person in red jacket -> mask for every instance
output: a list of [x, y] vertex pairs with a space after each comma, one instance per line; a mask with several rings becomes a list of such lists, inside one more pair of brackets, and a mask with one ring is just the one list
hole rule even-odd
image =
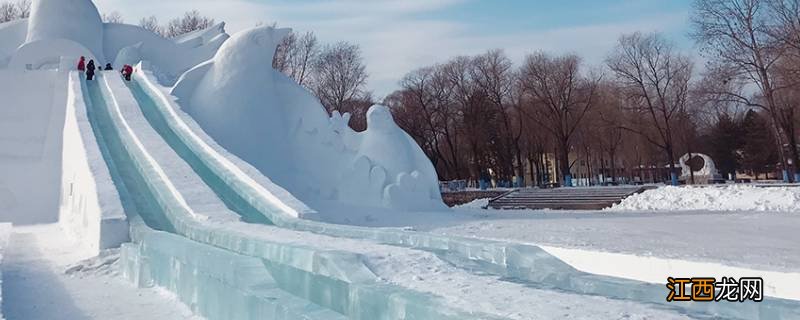
[[79, 60], [77, 68], [80, 72], [84, 72], [86, 68], [85, 61], [85, 57], [83, 56], [81, 56]]
[[131, 81], [131, 77], [133, 72], [133, 67], [129, 65], [126, 64], [123, 68], [122, 71], [123, 77], [124, 75], [125, 80], [130, 81]]

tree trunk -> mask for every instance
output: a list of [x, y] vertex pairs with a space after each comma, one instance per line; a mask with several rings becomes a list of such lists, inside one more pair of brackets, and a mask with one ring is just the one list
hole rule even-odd
[[563, 139], [560, 143], [559, 162], [560, 173], [563, 180], [563, 186], [570, 187], [572, 186], [572, 178], [570, 166], [569, 155], [569, 143], [567, 139]]

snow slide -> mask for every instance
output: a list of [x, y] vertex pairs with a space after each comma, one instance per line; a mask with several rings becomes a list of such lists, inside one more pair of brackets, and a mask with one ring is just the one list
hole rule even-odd
[[[219, 211], [197, 212], [198, 208], [210, 208], [201, 204], [194, 208], [188, 204], [185, 197], [195, 191], [183, 189], [191, 183], [173, 182], [161, 164], [167, 164], [172, 172], [171, 160], [159, 164], [158, 159], [171, 150], [161, 147], [156, 139], [148, 139], [150, 129], [141, 115], [136, 115], [139, 106], [128, 102], [133, 99], [118, 92], [126, 90], [118, 77], [101, 77], [101, 89], [103, 100], [94, 97], [95, 105], [102, 107], [104, 101], [111, 101], [108, 105], [110, 121], [100, 121], [112, 124], [131, 159], [113, 162], [118, 164], [127, 163], [134, 166], [153, 198], [141, 201], [155, 207], [153, 213], [162, 212], [151, 221], [165, 219], [155, 226], [184, 237], [221, 248], [227, 253], [247, 257], [255, 257], [262, 261], [281, 289], [303, 299], [347, 315], [354, 319], [367, 319], [384, 318], [400, 312], [409, 316], [430, 319], [465, 319], [471, 317], [450, 308], [442, 301], [428, 294], [419, 293], [392, 285], [380, 283], [364, 264], [360, 256], [339, 250], [319, 249], [295, 242], [286, 242], [269, 236], [272, 232], [247, 231], [251, 227], [228, 220], [229, 215]], [[198, 284], [185, 291], [170, 280], [172, 270], [158, 267], [163, 265], [144, 264], [144, 268], [137, 268], [138, 252], [148, 254], [147, 249], [156, 244], [147, 244], [150, 237], [147, 232], [134, 231], [131, 236], [140, 244], [125, 247], [126, 263], [133, 265], [131, 274], [133, 278], [150, 275], [158, 281], [161, 277], [169, 283], [168, 288], [177, 290], [179, 296], [188, 299], [201, 292], [202, 285]], [[160, 245], [175, 246], [174, 242], [159, 240]], [[212, 267], [216, 264], [198, 263], [195, 265]], [[97, 91], [89, 84], [90, 92]], [[489, 316], [477, 316], [481, 318], [493, 318]], [[147, 141], [148, 148], [141, 142]]]

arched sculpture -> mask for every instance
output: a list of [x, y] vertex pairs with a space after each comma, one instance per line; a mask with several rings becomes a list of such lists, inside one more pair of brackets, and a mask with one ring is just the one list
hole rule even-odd
[[689, 153], [691, 154], [686, 154], [679, 159], [682, 170], [681, 181], [686, 183], [703, 184], [715, 183], [723, 180], [712, 158], [707, 155], [698, 153]]

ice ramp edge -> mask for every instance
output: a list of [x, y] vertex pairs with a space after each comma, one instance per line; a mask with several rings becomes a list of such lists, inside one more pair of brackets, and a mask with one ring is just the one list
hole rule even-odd
[[[209, 225], [197, 220], [180, 196], [142, 142], [138, 140], [132, 127], [126, 121], [112, 92], [116, 90], [127, 90], [119, 78], [100, 76], [102, 94], [108, 103], [103, 107], [108, 108], [113, 129], [117, 131], [126, 152], [130, 154], [131, 164], [142, 177], [155, 196], [157, 204], [171, 222], [178, 236], [231, 253], [263, 260], [264, 265], [282, 289], [296, 296], [341, 313], [352, 319], [398, 319], [402, 318], [435, 319], [493, 319], [489, 316], [468, 314], [451, 308], [439, 297], [410, 290], [381, 282], [365, 265], [360, 255], [345, 252], [318, 250], [310, 247], [265, 241], [253, 235], [220, 226]], [[136, 232], [134, 240], [146, 238], [146, 233]]]
[[149, 68], [149, 63], [145, 61], [137, 65], [134, 81], [151, 97], [164, 116], [170, 126], [187, 146], [199, 156], [211, 167], [217, 172], [224, 172], [223, 178], [226, 182], [241, 184], [240, 188], [246, 190], [250, 193], [266, 200], [266, 204], [270, 211], [288, 217], [299, 218], [316, 212], [283, 188], [261, 174], [256, 168], [232, 154], [220, 146], [209, 136], [203, 130], [193, 119], [186, 114], [173, 107], [178, 105], [174, 97], [161, 90]]
[[101, 250], [118, 247], [129, 240], [127, 219], [108, 167], [103, 158], [98, 141], [89, 119], [87, 111], [90, 100], [84, 98], [85, 81], [78, 72], [70, 72], [67, 79], [68, 83], [67, 101], [63, 137], [61, 192], [59, 211], [59, 223], [68, 235], [90, 252], [96, 254]]

